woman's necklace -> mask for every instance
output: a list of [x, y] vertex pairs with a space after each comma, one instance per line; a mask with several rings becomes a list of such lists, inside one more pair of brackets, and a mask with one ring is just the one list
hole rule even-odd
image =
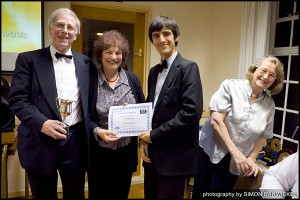
[[256, 101], [258, 97], [258, 95], [254, 95], [253, 93], [251, 94], [249, 99], [250, 103], [252, 103]]
[[258, 96], [258, 95], [251, 94], [251, 97], [250, 97], [252, 100], [256, 100]]
[[106, 76], [104, 74], [104, 76], [106, 80], [106, 81], [111, 82], [111, 83], [116, 81], [118, 79], [119, 75], [119, 73], [118, 73], [116, 78], [113, 80], [108, 80]]

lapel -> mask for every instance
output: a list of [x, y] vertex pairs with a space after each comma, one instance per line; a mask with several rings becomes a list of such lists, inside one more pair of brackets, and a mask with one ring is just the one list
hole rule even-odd
[[88, 99], [89, 75], [89, 67], [87, 62], [86, 64], [84, 60], [83, 60], [81, 55], [76, 52], [72, 51], [75, 67], [77, 79], [78, 79], [78, 85], [80, 90], [80, 94], [82, 106], [84, 114], [83, 116], [86, 116], [88, 107], [87, 108], [88, 103]]
[[[163, 97], [164, 96], [167, 89], [168, 88], [169, 88], [174, 79], [180, 68], [180, 64], [182, 59], [182, 57], [178, 52], [178, 54], [172, 64], [170, 68], [167, 76], [163, 84], [162, 88], [158, 97], [154, 111], [155, 112], [159, 105]], [[156, 76], [156, 81], [157, 79], [157, 74]], [[155, 89], [155, 84], [154, 87]]]
[[150, 72], [150, 77], [149, 75], [150, 80], [148, 84], [150, 85], [149, 90], [148, 100], [146, 101], [150, 102], [154, 102], [154, 98], [156, 86], [158, 74], [159, 73], [158, 68], [159, 63], [158, 65], [157, 63], [157, 65], [153, 67], [153, 68]]
[[40, 86], [50, 107], [54, 112], [59, 119], [61, 119], [61, 117], [58, 111], [56, 104], [57, 91], [56, 87], [54, 69], [52, 58], [50, 52], [50, 47], [48, 47], [41, 50], [41, 54], [39, 58], [40, 59], [35, 60], [34, 62], [35, 69], [37, 74], [37, 78], [40, 84]]

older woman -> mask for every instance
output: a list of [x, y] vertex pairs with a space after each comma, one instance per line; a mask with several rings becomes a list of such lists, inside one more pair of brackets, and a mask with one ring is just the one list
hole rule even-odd
[[91, 118], [90, 128], [93, 133], [90, 143], [90, 151], [88, 177], [89, 195], [89, 199], [127, 199], [130, 189], [132, 174], [137, 169], [137, 137], [118, 137], [116, 133], [108, 129], [108, 116], [110, 106], [139, 103], [145, 102], [144, 95], [138, 77], [132, 72], [126, 71], [120, 67], [126, 62], [129, 51], [129, 42], [119, 31], [111, 30], [106, 32], [95, 41], [94, 50], [95, 55], [100, 66], [94, 77], [91, 77], [91, 91], [92, 95]]
[[275, 105], [272, 96], [279, 93], [283, 89], [284, 72], [283, 65], [275, 56], [264, 56], [250, 66], [244, 80], [236, 79], [228, 79], [223, 82], [218, 90], [212, 97], [210, 103], [210, 116], [200, 132], [200, 136], [199, 143], [201, 151], [200, 160], [200, 172], [195, 179], [193, 195], [193, 199], [199, 199], [203, 191], [231, 191], [237, 180], [239, 175], [242, 174], [248, 177], [258, 175], [258, 167], [255, 161], [259, 153], [266, 142], [266, 138], [273, 138], [273, 121], [275, 110]]

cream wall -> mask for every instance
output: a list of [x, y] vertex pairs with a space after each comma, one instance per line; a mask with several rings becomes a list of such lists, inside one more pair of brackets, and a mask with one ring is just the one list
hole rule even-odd
[[[214, 13], [215, 2], [191, 2], [187, 3], [183, 2], [174, 3], [164, 2], [162, 3], [154, 3], [153, 8], [153, 17], [159, 15], [164, 15], [169, 16], [173, 18], [177, 21], [181, 33], [178, 44], [177, 49], [181, 54], [185, 58], [195, 61], [199, 67], [203, 90], [204, 100], [204, 104], [207, 105], [205, 98], [207, 84], [205, 82], [209, 80], [208, 73], [211, 67], [211, 57], [213, 53], [213, 49], [214, 23]], [[152, 66], [158, 62], [160, 58], [157, 52], [153, 46], [151, 49], [151, 60]]]
[[[221, 82], [227, 78], [237, 78], [238, 71], [240, 44], [241, 30], [241, 22], [243, 2], [169, 2], [124, 2], [124, 4], [129, 4], [135, 6], [148, 6], [152, 11], [150, 18], [159, 15], [165, 15], [174, 18], [178, 23], [181, 33], [177, 49], [183, 56], [198, 63], [202, 82], [205, 108], [209, 105], [209, 101], [211, 96], [218, 88]], [[8, 163], [8, 193], [10, 198], [17, 196], [24, 195], [25, 186], [24, 171], [20, 166], [17, 154], [13, 156], [9, 156]], [[70, 2], [62, 1], [44, 1], [44, 10], [45, 16], [44, 20], [45, 46], [49, 45], [49, 41], [47, 21], [48, 17], [52, 11], [60, 7], [70, 7]], [[149, 44], [149, 62], [151, 67], [159, 62], [160, 58], [154, 47]]]
[[237, 78], [238, 74], [240, 50], [241, 36], [241, 26], [242, 12], [243, 2], [219, 2], [215, 4], [215, 18], [214, 23], [212, 55], [210, 56], [211, 64], [208, 69], [207, 75], [208, 75], [204, 81], [204, 86], [205, 102], [209, 103], [209, 99], [218, 88], [222, 81], [227, 78]]
[[[240, 45], [241, 23], [242, 10], [243, 2], [153, 2], [152, 16], [161, 15], [166, 15], [174, 18], [178, 23], [181, 33], [177, 49], [183, 56], [196, 62], [199, 66], [203, 90], [204, 105], [206, 110], [209, 103], [210, 97], [218, 88], [223, 79], [228, 78], [237, 78], [238, 70]], [[151, 47], [150, 57], [152, 66], [159, 61], [159, 55], [153, 47]]]
[[48, 1], [44, 1], [44, 38], [45, 46], [49, 46], [50, 42], [50, 38], [48, 28], [48, 19], [52, 11], [53, 11], [59, 8], [70, 8], [70, 2], [68, 1], [58, 1], [54, 2]]
[[[158, 15], [165, 15], [174, 18], [178, 23], [181, 33], [177, 49], [183, 56], [196, 62], [199, 66], [203, 86], [204, 104], [208, 107], [211, 95], [217, 90], [221, 82], [226, 78], [238, 78], [238, 72], [241, 30], [241, 22], [243, 2], [196, 2], [164, 1], [166, 2], [125, 2], [122, 4], [137, 6], [150, 7], [152, 10], [152, 18]], [[60, 7], [70, 7], [70, 2], [65, 1], [59, 2], [53, 2], [45, 1], [45, 17], [44, 21], [45, 45], [48, 46], [50, 42], [49, 40], [47, 22], [48, 17], [52, 11]], [[150, 45], [149, 59], [150, 67], [158, 63], [160, 59], [159, 55], [153, 46]]]

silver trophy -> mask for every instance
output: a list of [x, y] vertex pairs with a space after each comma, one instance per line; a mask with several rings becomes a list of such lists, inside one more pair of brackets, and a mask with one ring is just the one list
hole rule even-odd
[[72, 112], [72, 103], [76, 102], [71, 100], [66, 99], [62, 99], [57, 97], [56, 100], [56, 104], [59, 112], [62, 117], [62, 123], [60, 125], [67, 131], [67, 135], [69, 135], [70, 134], [69, 129], [70, 126], [65, 122], [66, 117], [70, 115]]

